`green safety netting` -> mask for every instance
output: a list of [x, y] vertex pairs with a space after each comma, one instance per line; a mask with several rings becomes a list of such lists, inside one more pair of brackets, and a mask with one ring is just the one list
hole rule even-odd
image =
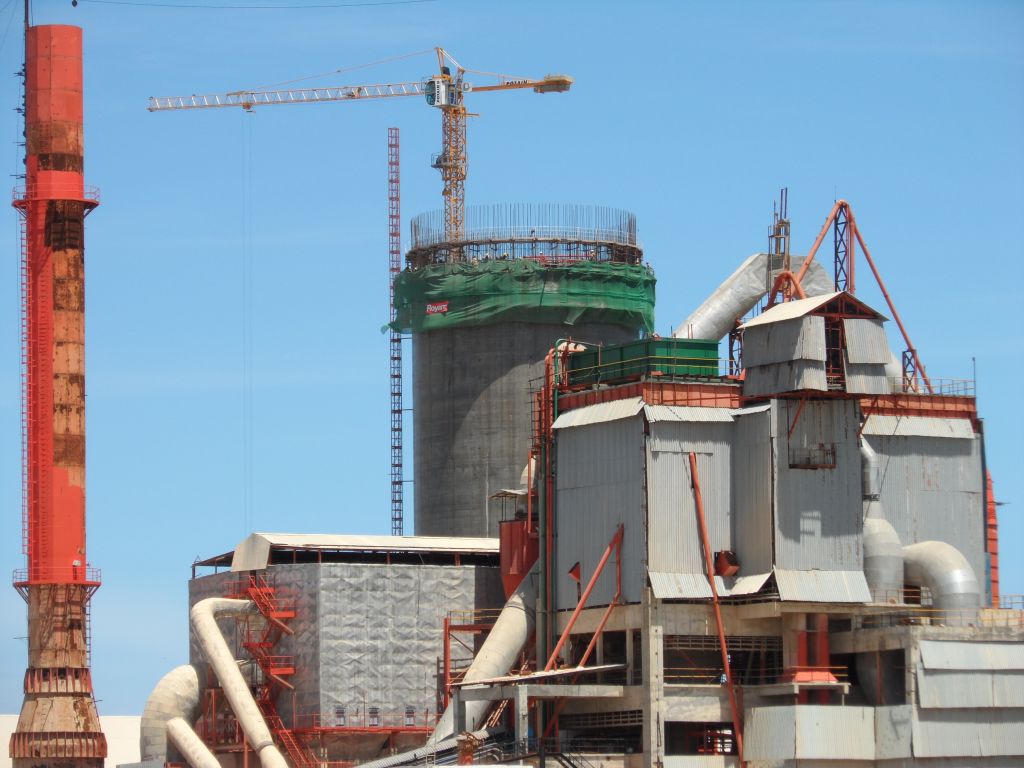
[[522, 259], [433, 265], [417, 270], [404, 270], [395, 280], [396, 331], [417, 332], [462, 326], [476, 326], [502, 322], [552, 323], [570, 325], [586, 323], [613, 323], [633, 329], [654, 330], [655, 276], [648, 267], [608, 262], [581, 262], [553, 265]]

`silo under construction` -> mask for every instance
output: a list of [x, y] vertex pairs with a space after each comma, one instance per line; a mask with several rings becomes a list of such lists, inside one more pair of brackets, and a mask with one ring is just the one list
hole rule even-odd
[[499, 513], [489, 502], [495, 492], [521, 486], [520, 471], [530, 448], [531, 391], [540, 385], [545, 355], [559, 339], [568, 338], [599, 344], [622, 343], [652, 330], [656, 278], [644, 262], [634, 214], [610, 208], [567, 205], [504, 205], [469, 208], [461, 237], [456, 242], [446, 237], [442, 212], [423, 213], [412, 221], [412, 241], [404, 270], [395, 281], [396, 325], [413, 335], [415, 534], [420, 535], [498, 536]]

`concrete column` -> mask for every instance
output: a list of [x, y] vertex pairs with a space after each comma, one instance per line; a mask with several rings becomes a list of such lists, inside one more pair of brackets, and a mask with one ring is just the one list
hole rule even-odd
[[529, 728], [529, 710], [527, 690], [524, 686], [515, 686], [516, 694], [514, 702], [515, 710], [515, 732], [514, 734], [517, 744], [524, 744], [528, 738]]
[[644, 768], [660, 768], [664, 751], [663, 733], [662, 701], [664, 677], [664, 662], [663, 658], [664, 638], [659, 609], [660, 603], [647, 587], [644, 592], [641, 608], [643, 615], [641, 633], [643, 674], [643, 764]]
[[626, 632], [625, 644], [626, 654], [626, 685], [632, 685], [634, 678], [634, 655], [635, 651], [634, 644], [634, 632], [631, 627], [627, 627]]

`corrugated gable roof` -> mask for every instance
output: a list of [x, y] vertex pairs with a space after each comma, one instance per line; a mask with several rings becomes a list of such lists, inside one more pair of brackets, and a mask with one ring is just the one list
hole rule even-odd
[[649, 422], [698, 422], [703, 423], [730, 422], [734, 420], [732, 409], [708, 407], [663, 405], [644, 405], [644, 413]]
[[866, 435], [886, 437], [899, 437], [912, 436], [960, 439], [972, 439], [976, 436], [970, 419], [960, 418], [943, 418], [912, 416], [899, 416], [872, 414], [866, 419], [862, 433]]
[[553, 423], [553, 429], [563, 429], [618, 420], [632, 417], [637, 415], [643, 407], [643, 400], [639, 397], [633, 397], [580, 407], [560, 414]]
[[838, 296], [842, 292], [832, 292], [816, 296], [779, 303], [740, 326], [741, 329], [802, 317]]

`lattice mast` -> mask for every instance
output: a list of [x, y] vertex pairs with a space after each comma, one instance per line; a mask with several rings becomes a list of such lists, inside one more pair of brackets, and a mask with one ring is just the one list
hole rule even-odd
[[23, 539], [28, 568], [15, 574], [15, 587], [28, 602], [28, 666], [24, 682], [24, 704], [9, 746], [14, 768], [101, 768], [108, 751], [94, 701], [89, 664], [88, 604], [99, 584], [99, 572], [89, 566], [86, 555], [85, 500], [84, 276], [84, 218], [98, 203], [98, 196], [84, 186], [82, 62], [82, 29], [72, 26], [50, 25], [25, 27], [25, 185], [13, 200], [22, 224], [24, 505]]
[[391, 425], [391, 534], [397, 536], [404, 535], [404, 479], [403, 456], [403, 380], [402, 337], [401, 332], [395, 329], [396, 312], [394, 298], [394, 282], [401, 270], [402, 253], [401, 246], [400, 163], [400, 136], [398, 127], [390, 127], [388, 131], [388, 226], [389, 260], [388, 282], [389, 288], [389, 312], [392, 325], [389, 341], [389, 366]]

